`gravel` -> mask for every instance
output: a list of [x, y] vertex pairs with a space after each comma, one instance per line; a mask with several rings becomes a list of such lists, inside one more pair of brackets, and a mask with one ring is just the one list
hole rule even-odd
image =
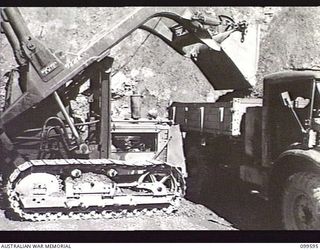
[[180, 208], [176, 213], [169, 215], [142, 215], [137, 217], [110, 219], [86, 220], [80, 220], [70, 219], [57, 221], [43, 222], [13, 221], [6, 218], [4, 210], [0, 210], [0, 230], [52, 230], [56, 231], [79, 230], [115, 230], [119, 231], [126, 230], [124, 231], [139, 230], [235, 230], [230, 223], [229, 223], [204, 206], [183, 199]]

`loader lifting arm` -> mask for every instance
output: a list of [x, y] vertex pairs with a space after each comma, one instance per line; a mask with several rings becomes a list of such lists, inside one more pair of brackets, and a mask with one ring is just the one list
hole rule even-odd
[[[231, 22], [227, 23], [228, 30], [218, 34], [211, 34], [208, 28], [209, 26], [227, 25], [220, 20], [213, 21], [198, 15], [189, 15], [185, 14], [180, 11], [173, 12], [162, 8], [137, 8], [116, 24], [110, 29], [100, 35], [86, 48], [79, 53], [77, 58], [72, 63], [65, 65], [43, 45], [36, 39], [32, 35], [23, 19], [21, 14], [18, 8], [9, 7], [4, 9], [1, 14], [3, 20], [1, 24], [2, 29], [13, 48], [17, 62], [23, 70], [23, 82], [20, 83], [23, 94], [14, 104], [10, 105], [1, 116], [1, 121], [5, 124], [25, 111], [38, 103], [56, 91], [67, 83], [69, 83], [85, 69], [95, 62], [99, 62], [105, 58], [108, 54], [110, 49], [138, 28], [143, 28], [151, 32], [159, 37], [181, 54], [186, 55], [189, 47], [198, 48], [199, 59], [196, 54], [192, 53], [192, 59], [213, 85], [219, 83], [215, 81], [214, 76], [210, 71], [217, 72], [204, 62], [209, 59], [204, 54], [218, 54], [221, 49], [219, 44], [232, 33], [236, 31], [241, 31], [244, 35], [247, 25], [243, 22], [238, 24], [234, 23], [230, 26]], [[148, 24], [155, 18], [168, 18], [176, 24], [172, 27], [161, 25], [165, 28], [162, 30], [156, 28], [152, 30]], [[245, 84], [245, 89], [251, 85]], [[178, 33], [178, 29], [183, 31]], [[242, 74], [238, 71], [236, 74]], [[202, 57], [205, 57], [203, 62]]]

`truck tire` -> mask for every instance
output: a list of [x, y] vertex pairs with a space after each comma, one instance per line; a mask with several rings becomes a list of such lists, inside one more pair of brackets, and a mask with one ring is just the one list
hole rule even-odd
[[292, 175], [288, 178], [284, 190], [282, 198], [282, 215], [283, 225], [286, 230], [320, 230], [320, 175], [314, 173], [306, 172], [300, 172]]

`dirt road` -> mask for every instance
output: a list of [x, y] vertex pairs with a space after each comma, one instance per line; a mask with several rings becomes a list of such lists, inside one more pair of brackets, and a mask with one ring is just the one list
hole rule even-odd
[[204, 188], [202, 188], [202, 195], [187, 197], [191, 200], [197, 203], [205, 205], [207, 207], [224, 218], [239, 230], [281, 230], [282, 228], [281, 222], [276, 210], [274, 208], [272, 203], [264, 200], [256, 194], [251, 194], [249, 189], [243, 185], [240, 181], [237, 174], [223, 170], [219, 170], [215, 172], [218, 178], [211, 177], [207, 182], [203, 183]]
[[115, 230], [119, 231], [124, 230], [201, 230], [235, 230], [232, 225], [220, 217], [210, 210], [203, 206], [186, 200], [182, 200], [180, 210], [172, 215], [159, 216], [153, 215], [145, 215], [137, 217], [112, 219], [86, 220], [77, 220], [71, 219], [59, 221], [41, 222], [13, 221], [6, 218], [3, 210], [0, 211], [0, 230], [55, 230], [103, 230]]

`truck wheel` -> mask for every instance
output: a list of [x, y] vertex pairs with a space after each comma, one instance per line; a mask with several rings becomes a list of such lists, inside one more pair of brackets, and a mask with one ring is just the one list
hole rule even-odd
[[282, 199], [282, 215], [284, 227], [287, 230], [319, 230], [320, 228], [320, 175], [312, 173], [303, 172], [299, 172], [289, 177], [285, 187]]

